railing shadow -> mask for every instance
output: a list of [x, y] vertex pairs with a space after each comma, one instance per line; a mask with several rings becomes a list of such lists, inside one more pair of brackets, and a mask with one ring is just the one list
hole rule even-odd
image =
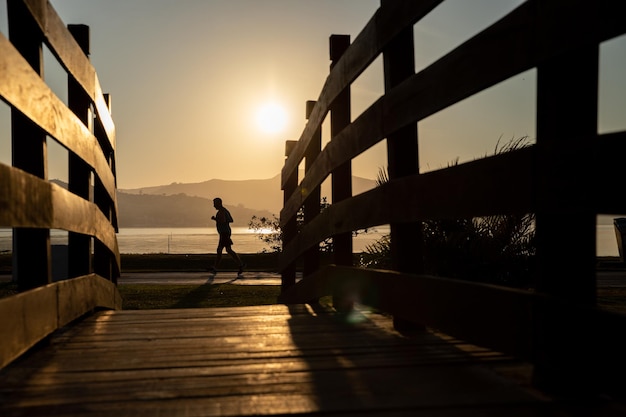
[[[521, 402], [535, 402], [535, 398], [525, 393], [507, 391], [499, 378], [494, 374], [486, 378], [475, 370], [476, 358], [431, 332], [418, 331], [403, 335], [375, 323], [362, 313], [355, 311], [347, 315], [335, 313], [332, 309], [317, 305], [288, 305], [291, 317], [287, 320], [293, 341], [307, 365], [309, 376], [303, 379], [309, 382], [320, 412], [342, 410], [372, 410], [392, 412], [399, 410], [466, 406], [471, 396], [471, 402], [497, 402], [511, 399], [515, 394]], [[460, 381], [468, 386], [461, 388]]]
[[237, 280], [240, 277], [236, 277], [228, 281], [222, 282], [218, 284], [214, 284], [215, 279], [215, 275], [209, 273], [206, 282], [200, 285], [178, 300], [171, 308], [175, 309], [180, 308], [200, 308], [204, 307], [201, 303], [206, 301], [219, 292], [220, 287], [223, 285], [230, 284]]

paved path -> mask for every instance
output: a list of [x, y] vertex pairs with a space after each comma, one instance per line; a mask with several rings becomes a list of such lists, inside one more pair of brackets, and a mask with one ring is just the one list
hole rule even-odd
[[[118, 283], [123, 284], [195, 284], [200, 285], [205, 283], [218, 284], [230, 283], [240, 285], [281, 285], [281, 277], [279, 273], [265, 272], [250, 272], [246, 271], [239, 277], [235, 271], [230, 272], [224, 272], [214, 275], [208, 272], [152, 272], [122, 273]], [[626, 288], [626, 270], [597, 271], [598, 287], [622, 288]], [[298, 273], [297, 280], [302, 276]]]
[[118, 280], [118, 284], [190, 284], [201, 285], [206, 283], [215, 284], [222, 284], [227, 283], [241, 285], [281, 285], [281, 278], [280, 274], [269, 272], [251, 272], [245, 271], [239, 277], [235, 271], [228, 271], [215, 274], [207, 272], [148, 272], [126, 273], [123, 272]]
[[[239, 277], [235, 271], [229, 271], [213, 275], [208, 272], [130, 272], [122, 273], [118, 281], [119, 284], [184, 284], [201, 285], [206, 283], [217, 284], [221, 284], [228, 283], [240, 285], [281, 285], [281, 278], [280, 274], [271, 272], [250, 272], [246, 271]], [[605, 288], [626, 288], [626, 270], [605, 270], [607, 271], [597, 271], [598, 287]], [[11, 275], [1, 275], [0, 282], [6, 282], [11, 281]], [[302, 277], [299, 273], [296, 279], [298, 280]]]

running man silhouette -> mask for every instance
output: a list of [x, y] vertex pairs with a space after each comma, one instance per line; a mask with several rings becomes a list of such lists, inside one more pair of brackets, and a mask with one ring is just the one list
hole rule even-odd
[[236, 252], [232, 248], [231, 230], [230, 225], [233, 221], [233, 219], [230, 213], [223, 205], [221, 198], [214, 198], [213, 201], [214, 208], [217, 209], [217, 213], [210, 218], [216, 221], [216, 226], [219, 236], [219, 242], [217, 248], [217, 252], [214, 266], [210, 267], [209, 270], [213, 273], [217, 273], [217, 269], [221, 261], [223, 249], [236, 261], [239, 266], [238, 274], [242, 273], [245, 266]]

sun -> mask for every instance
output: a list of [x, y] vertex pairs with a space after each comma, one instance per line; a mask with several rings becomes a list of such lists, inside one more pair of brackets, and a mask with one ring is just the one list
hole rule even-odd
[[270, 134], [280, 133], [286, 128], [287, 122], [287, 114], [284, 108], [279, 104], [271, 102], [263, 105], [257, 110], [256, 117], [256, 122], [258, 127], [262, 132]]

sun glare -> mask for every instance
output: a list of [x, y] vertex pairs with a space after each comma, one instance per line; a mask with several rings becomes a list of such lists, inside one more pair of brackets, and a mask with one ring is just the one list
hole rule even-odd
[[283, 107], [275, 103], [267, 103], [258, 109], [256, 116], [256, 122], [261, 131], [271, 134], [278, 133], [285, 129], [287, 122], [287, 114]]

